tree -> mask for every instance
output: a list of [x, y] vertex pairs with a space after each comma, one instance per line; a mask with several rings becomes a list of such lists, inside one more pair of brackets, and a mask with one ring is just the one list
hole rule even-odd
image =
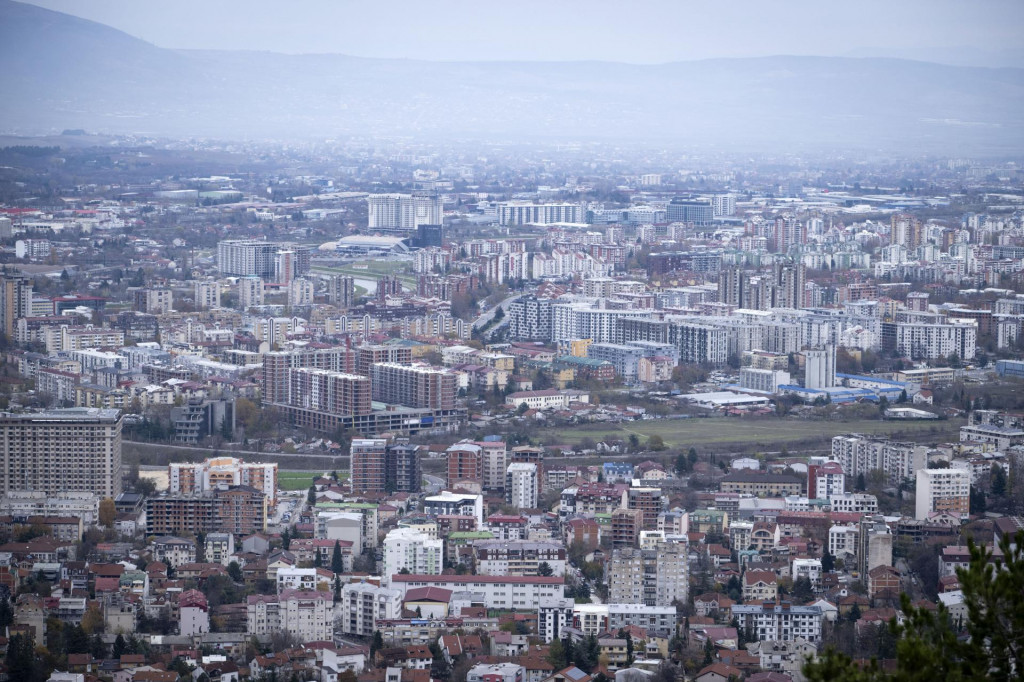
[[649, 437], [647, 442], [647, 446], [649, 450], [656, 451], [660, 451], [665, 449], [665, 446], [662, 436], [656, 434]]
[[377, 652], [381, 650], [384, 646], [383, 638], [381, 633], [379, 630], [375, 630], [370, 645], [370, 663], [373, 664]]
[[316, 503], [316, 490], [315, 486], [311, 485], [307, 493], [307, 502], [312, 508]]
[[859, 472], [857, 476], [855, 485], [855, 489], [859, 491], [864, 491], [866, 488], [866, 481], [864, 472]]
[[40, 682], [46, 678], [42, 660], [36, 654], [33, 639], [27, 635], [16, 634], [12, 636], [8, 642], [7, 652], [5, 660], [8, 679], [29, 682]]
[[118, 659], [126, 652], [126, 642], [122, 634], [119, 633], [115, 639], [111, 653], [113, 658]]
[[236, 583], [240, 583], [244, 581], [244, 577], [240, 566], [237, 561], [232, 560], [229, 564], [226, 569], [229, 577]]
[[98, 518], [101, 525], [110, 528], [116, 519], [116, 510], [114, 500], [110, 498], [104, 498], [99, 504]]
[[547, 577], [553, 575], [553, 570], [551, 566], [548, 562], [540, 562], [538, 565], [537, 572], [539, 576]]
[[993, 496], [1001, 497], [1006, 494], [1007, 486], [1007, 477], [1003, 467], [997, 464], [993, 464], [991, 472], [991, 491]]
[[14, 612], [10, 602], [7, 598], [0, 597], [0, 631], [6, 631], [6, 628], [14, 622]]
[[902, 625], [892, 621], [888, 628], [895, 641], [895, 666], [883, 671], [875, 658], [863, 670], [855, 665], [850, 657], [831, 648], [815, 661], [807, 660], [803, 672], [809, 682], [873, 682], [885, 680], [942, 680], [946, 682], [963, 682], [988, 679], [1001, 682], [1018, 679], [1024, 665], [1024, 531], [1019, 530], [1014, 538], [1004, 537], [999, 545], [1004, 557], [1001, 570], [991, 563], [992, 552], [968, 539], [971, 557], [967, 569], [957, 569], [967, 611], [966, 639], [959, 636], [946, 608], [941, 602], [935, 614], [928, 608], [913, 606], [907, 593], [901, 594], [901, 608], [906, 617]]
[[689, 461], [684, 453], [680, 452], [675, 459], [674, 470], [677, 476], [681, 476], [689, 471], [690, 467]]
[[289, 550], [291, 538], [290, 530], [287, 526], [281, 533], [282, 548], [285, 550]]
[[835, 565], [835, 561], [833, 557], [826, 546], [822, 558], [822, 571], [828, 573], [834, 571]]
[[343, 573], [343, 564], [342, 555], [340, 547], [340, 542], [336, 540], [333, 550], [331, 562], [331, 570], [336, 574]]
[[546, 659], [554, 668], [556, 671], [562, 669], [568, 665], [565, 657], [565, 650], [562, 644], [561, 640], [556, 639], [551, 642]]
[[91, 635], [99, 633], [103, 630], [104, 619], [102, 614], [97, 606], [93, 605], [86, 610], [81, 621], [81, 626], [86, 633]]
[[629, 447], [630, 451], [635, 451], [639, 450], [640, 443], [639, 437], [635, 434], [632, 434], [628, 437]]
[[859, 605], [856, 603], [854, 603], [847, 615], [850, 622], [855, 622], [860, 620], [862, 614]]
[[695, 448], [691, 447], [688, 452], [687, 458], [690, 464], [690, 468], [692, 469], [693, 465], [697, 462], [698, 458], [697, 452]]
[[809, 578], [805, 576], [794, 581], [792, 594], [797, 599], [803, 602], [810, 601], [814, 595], [812, 583]]

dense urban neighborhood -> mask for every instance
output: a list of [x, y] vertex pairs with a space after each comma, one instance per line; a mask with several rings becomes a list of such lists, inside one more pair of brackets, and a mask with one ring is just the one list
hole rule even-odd
[[893, 660], [898, 640], [889, 627], [915, 609], [948, 614], [955, 632], [967, 632], [969, 616], [962, 578], [976, 544], [998, 565], [1022, 522], [1024, 258], [1021, 175], [1015, 164], [936, 159], [926, 164], [770, 165], [724, 159], [674, 170], [666, 160], [600, 158], [582, 173], [576, 151], [553, 161], [542, 148], [495, 160], [457, 150], [374, 146], [309, 150], [178, 144], [154, 139], [88, 140], [70, 130], [53, 146], [3, 148], [2, 392], [0, 494], [0, 624], [7, 628], [7, 679], [44, 679], [53, 670], [113, 681], [258, 680], [497, 682], [805, 680], [804, 665], [827, 649], [860, 660]]

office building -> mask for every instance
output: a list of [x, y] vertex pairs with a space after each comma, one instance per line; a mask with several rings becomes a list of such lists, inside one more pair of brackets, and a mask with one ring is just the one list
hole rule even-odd
[[29, 414], [0, 413], [0, 448], [3, 458], [3, 466], [0, 470], [0, 492], [23, 491], [41, 491], [52, 494], [74, 491], [92, 492], [102, 498], [115, 498], [122, 492], [122, 418], [118, 409], [72, 408]]
[[672, 199], [666, 207], [666, 221], [673, 222], [691, 223], [702, 226], [712, 224], [714, 219], [714, 209], [712, 201], [704, 199], [689, 199], [678, 197]]
[[930, 514], [937, 512], [949, 514], [964, 521], [969, 517], [971, 475], [969, 471], [960, 469], [919, 469], [916, 474], [915, 518], [919, 520], [927, 520]]

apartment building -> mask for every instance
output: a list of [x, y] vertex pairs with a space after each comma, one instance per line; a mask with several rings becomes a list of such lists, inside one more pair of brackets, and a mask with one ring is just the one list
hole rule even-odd
[[411, 528], [398, 528], [389, 532], [384, 540], [382, 582], [387, 585], [393, 580], [394, 576], [404, 570], [411, 574], [428, 575], [439, 575], [443, 569], [443, 541]]
[[438, 587], [456, 592], [472, 592], [481, 595], [484, 608], [491, 609], [536, 611], [542, 603], [549, 603], [554, 600], [563, 598], [564, 580], [559, 576], [542, 577], [534, 576], [435, 575], [398, 574], [391, 577], [391, 588], [403, 590], [403, 597], [409, 590], [421, 587]]
[[607, 568], [610, 601], [615, 603], [632, 604], [643, 604], [649, 606], [667, 606], [677, 600], [685, 602], [688, 594], [688, 572], [687, 545], [683, 543], [657, 543], [656, 549], [616, 549]]
[[970, 485], [971, 479], [970, 472], [962, 469], [919, 469], [917, 474], [915, 519], [926, 520], [931, 513], [938, 512], [947, 513], [965, 520], [969, 514]]
[[344, 584], [341, 593], [341, 601], [337, 604], [338, 616], [343, 634], [371, 637], [378, 628], [378, 621], [401, 618], [403, 593], [399, 590], [387, 588], [364, 582]]
[[122, 492], [122, 417], [117, 409], [71, 408], [30, 414], [0, 413], [0, 447], [4, 463], [0, 471], [0, 492], [33, 491], [57, 494], [72, 491], [91, 492], [102, 498], [115, 498]]
[[391, 404], [397, 404], [415, 408], [444, 409], [451, 409], [455, 407], [458, 388], [458, 380], [455, 374], [446, 370], [423, 365], [408, 366], [389, 362], [372, 364], [371, 368], [372, 390], [373, 400]]
[[266, 530], [267, 498], [260, 491], [248, 486], [232, 486], [228, 488], [189, 494], [168, 494], [149, 498], [146, 502], [147, 535], [194, 535], [210, 533], [230, 533], [243, 536]]
[[739, 624], [740, 630], [752, 633], [757, 641], [792, 641], [801, 637], [811, 643], [821, 642], [823, 614], [819, 606], [793, 606], [787, 601], [779, 603], [770, 601], [758, 604], [732, 605], [732, 614]]
[[465, 441], [454, 444], [446, 449], [447, 467], [447, 475], [446, 486], [450, 488], [457, 487], [460, 483], [471, 482], [482, 486], [484, 475], [484, 449], [480, 444]]
[[538, 507], [540, 491], [538, 485], [537, 464], [532, 463], [512, 462], [508, 467], [506, 476], [505, 495], [507, 503], [518, 509], [534, 509]]
[[286, 590], [279, 595], [250, 595], [247, 599], [247, 634], [261, 639], [266, 639], [279, 632], [289, 632], [299, 641], [333, 641], [334, 631], [334, 606], [330, 592]]
[[224, 486], [247, 486], [260, 491], [267, 499], [269, 505], [275, 505], [277, 501], [278, 479], [278, 465], [274, 463], [254, 463], [231, 457], [206, 458], [203, 462], [182, 462], [168, 464], [168, 492], [172, 495], [189, 495], [195, 493], [208, 492]]
[[503, 540], [484, 540], [473, 543], [477, 573], [481, 575], [522, 576], [539, 576], [539, 566], [546, 563], [552, 571], [551, 575], [560, 576], [564, 575], [566, 567], [566, 549], [561, 543], [524, 540], [509, 541]]

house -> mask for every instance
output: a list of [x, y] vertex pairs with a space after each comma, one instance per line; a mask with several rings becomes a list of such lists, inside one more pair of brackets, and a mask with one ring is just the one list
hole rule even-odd
[[743, 600], [747, 603], [762, 601], [774, 601], [778, 595], [777, 582], [777, 577], [773, 571], [747, 570], [744, 574], [742, 580]]
[[898, 602], [901, 591], [901, 579], [898, 569], [891, 566], [880, 565], [868, 571], [868, 593], [871, 599], [877, 601], [887, 601]]
[[722, 663], [713, 663], [698, 672], [693, 678], [694, 682], [730, 682], [730, 679], [740, 679], [743, 675], [743, 671], [738, 668]]
[[544, 679], [543, 682], [589, 682], [593, 677], [574, 666], [571, 666], [559, 671]]

